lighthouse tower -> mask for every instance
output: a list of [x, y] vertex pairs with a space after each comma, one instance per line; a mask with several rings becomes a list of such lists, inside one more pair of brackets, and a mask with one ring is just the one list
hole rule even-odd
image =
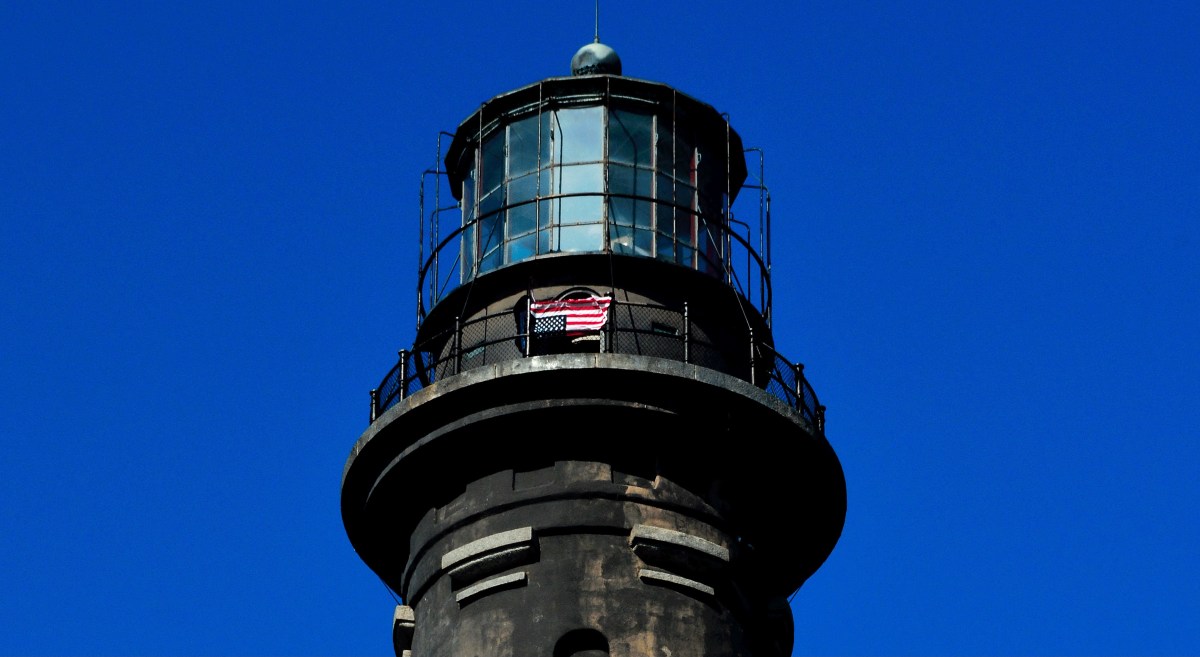
[[360, 558], [402, 599], [392, 623], [396, 654], [417, 657], [559, 657], [790, 656], [793, 628], [788, 599], [828, 557], [842, 531], [846, 506], [844, 471], [825, 437], [824, 410], [799, 366], [777, 350], [771, 319], [770, 212], [765, 186], [748, 183], [743, 139], [716, 109], [665, 84], [624, 76], [618, 54], [598, 41], [581, 48], [571, 61], [571, 76], [551, 77], [494, 97], [461, 122], [422, 191], [417, 336], [372, 394], [370, 424], [353, 447], [343, 473], [341, 505], [345, 529]]

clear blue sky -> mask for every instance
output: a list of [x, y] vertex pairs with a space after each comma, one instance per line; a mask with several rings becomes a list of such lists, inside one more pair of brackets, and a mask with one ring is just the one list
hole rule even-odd
[[[908, 655], [1200, 654], [1200, 346], [1200, 6], [1193, 2], [949, 2], [697, 3], [604, 1], [601, 38], [621, 54], [627, 75], [668, 83], [727, 112], [748, 146], [763, 147], [773, 201], [778, 345], [806, 368], [828, 410], [828, 436], [845, 465], [850, 500], [844, 535], [829, 561], [794, 598], [797, 654]], [[0, 572], [0, 653], [31, 655], [390, 655], [391, 596], [350, 548], [338, 510], [341, 467], [368, 417], [368, 393], [413, 337], [418, 179], [434, 162], [438, 138], [491, 96], [569, 70], [570, 55], [593, 36], [593, 2], [487, 2], [43, 2], [0, 5]]]

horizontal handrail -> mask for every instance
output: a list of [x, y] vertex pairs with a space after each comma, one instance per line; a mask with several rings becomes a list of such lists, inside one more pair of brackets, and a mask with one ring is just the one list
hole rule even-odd
[[[461, 272], [462, 241], [472, 234], [472, 229], [483, 230], [484, 225], [497, 225], [497, 217], [520, 206], [583, 197], [598, 197], [605, 200], [604, 207], [613, 199], [641, 201], [678, 213], [694, 216], [711, 234], [699, 236], [697, 244], [690, 246], [712, 271], [719, 272], [724, 280], [757, 308], [770, 324], [772, 297], [769, 265], [752, 242], [753, 226], [735, 217], [731, 207], [714, 213], [653, 196], [600, 190], [578, 192], [539, 194], [531, 198], [504, 204], [466, 221], [462, 220], [461, 209], [454, 206], [439, 207], [426, 216], [422, 202], [422, 222], [428, 230], [429, 254], [422, 253], [418, 268], [418, 326], [434, 305], [451, 291], [483, 272]], [[587, 225], [601, 225], [601, 235], [609, 235], [615, 223], [605, 210], [604, 216], [584, 222], [538, 226], [531, 233]], [[456, 210], [456, 221], [444, 226], [439, 215]], [[705, 251], [705, 243], [717, 248], [716, 262]], [[500, 235], [494, 237], [494, 246], [501, 247], [510, 238]], [[603, 248], [597, 248], [595, 252], [612, 252], [605, 237]], [[444, 255], [451, 255], [448, 268], [441, 260]], [[532, 259], [548, 254], [537, 254], [520, 260]], [[647, 228], [618, 224], [623, 228]], [[747, 235], [739, 234], [738, 228], [746, 229]], [[424, 181], [422, 181], [422, 199], [424, 195]]]
[[786, 360], [770, 343], [757, 339], [749, 329], [741, 346], [719, 345], [698, 336], [691, 323], [687, 302], [680, 307], [612, 300], [606, 325], [598, 331], [547, 334], [531, 331], [527, 308], [520, 308], [465, 320], [456, 319], [452, 326], [399, 353], [399, 359], [371, 393], [371, 421], [403, 399], [445, 377], [490, 364], [539, 355], [583, 352], [618, 353], [660, 357], [705, 366], [737, 376], [763, 389], [798, 412], [818, 434], [824, 435], [824, 409], [803, 372], [803, 365]]

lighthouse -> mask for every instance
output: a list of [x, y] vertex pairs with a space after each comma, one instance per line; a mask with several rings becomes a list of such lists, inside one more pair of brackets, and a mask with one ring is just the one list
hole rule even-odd
[[421, 185], [416, 337], [371, 393], [370, 422], [351, 449], [342, 477], [341, 506], [345, 531], [361, 559], [400, 597], [391, 628], [398, 657], [668, 657], [688, 655], [784, 657], [792, 652], [793, 624], [788, 600], [828, 557], [843, 531], [847, 487], [839, 460], [826, 438], [823, 408], [798, 361], [788, 359], [773, 330], [769, 196], [760, 176], [748, 183], [747, 148], [725, 114], [667, 84], [625, 76], [618, 53], [598, 41], [582, 47], [571, 60], [571, 75], [549, 77], [491, 98], [466, 117], [439, 150], [439, 167]]

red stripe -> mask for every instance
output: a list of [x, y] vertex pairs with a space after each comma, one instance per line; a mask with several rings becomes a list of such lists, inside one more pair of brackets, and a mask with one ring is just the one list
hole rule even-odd
[[564, 314], [569, 316], [590, 315], [601, 317], [606, 315], [611, 299], [603, 296], [603, 298], [572, 299], [545, 301], [533, 301], [530, 306], [531, 312], [537, 316], [545, 316]]

